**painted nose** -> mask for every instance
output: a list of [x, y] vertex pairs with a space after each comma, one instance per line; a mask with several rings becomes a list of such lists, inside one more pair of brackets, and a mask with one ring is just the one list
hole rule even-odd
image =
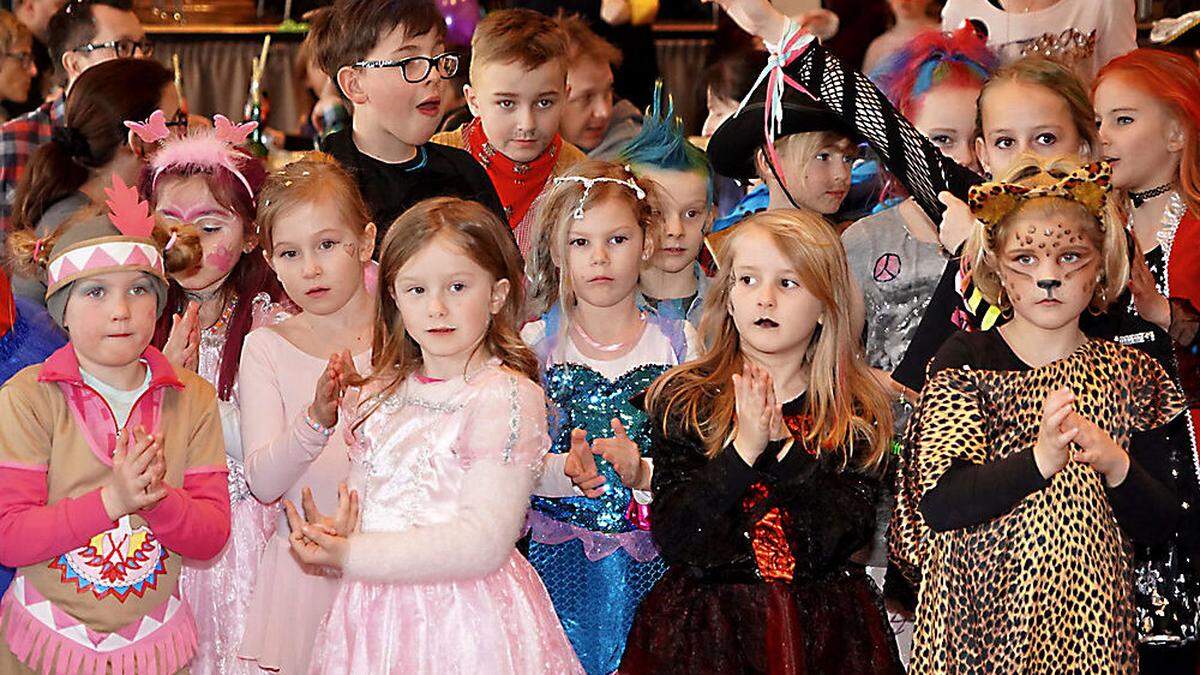
[[1054, 279], [1044, 279], [1036, 282], [1037, 287], [1047, 291], [1061, 287], [1062, 283], [1060, 280]]

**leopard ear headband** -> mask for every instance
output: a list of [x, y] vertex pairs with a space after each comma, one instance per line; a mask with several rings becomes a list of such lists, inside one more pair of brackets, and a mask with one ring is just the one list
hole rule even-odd
[[1103, 216], [1111, 188], [1112, 171], [1109, 163], [1101, 161], [1080, 167], [1064, 176], [1054, 176], [1059, 179], [1053, 184], [1034, 187], [1014, 183], [990, 182], [970, 187], [968, 203], [973, 216], [983, 223], [989, 247], [993, 245], [993, 229], [1025, 201], [1041, 197], [1056, 197], [1076, 202], [1085, 207], [1089, 213], [1098, 219], [1102, 230], [1104, 226]]

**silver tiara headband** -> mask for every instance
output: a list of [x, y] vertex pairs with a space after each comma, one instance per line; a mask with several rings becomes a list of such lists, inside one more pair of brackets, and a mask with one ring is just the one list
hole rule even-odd
[[580, 220], [584, 217], [584, 206], [594, 185], [598, 183], [611, 183], [623, 186], [633, 191], [639, 201], [645, 199], [646, 195], [643, 189], [632, 179], [619, 179], [604, 177], [587, 178], [580, 176], [564, 176], [553, 179], [555, 185], [571, 182], [577, 182], [583, 185], [584, 189], [573, 215], [573, 219]]

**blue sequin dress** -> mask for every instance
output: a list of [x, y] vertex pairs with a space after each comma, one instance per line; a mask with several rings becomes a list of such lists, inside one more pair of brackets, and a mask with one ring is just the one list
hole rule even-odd
[[[667, 569], [649, 535], [649, 495], [625, 487], [611, 465], [597, 456], [597, 467], [606, 478], [607, 492], [599, 497], [532, 497], [530, 560], [544, 581], [570, 642], [589, 675], [606, 675], [615, 671], [622, 657], [626, 638], [639, 602]], [[561, 333], [557, 311], [526, 327], [525, 336], [543, 360], [543, 386], [553, 405], [550, 422], [551, 453], [567, 453], [573, 428], [585, 429], [588, 440], [612, 436], [610, 420], [620, 418], [629, 436], [652, 461], [653, 454], [646, 414], [631, 402], [661, 374], [689, 357], [693, 334], [684, 321], [647, 314], [647, 330], [629, 355], [613, 361], [594, 361], [583, 357]]]

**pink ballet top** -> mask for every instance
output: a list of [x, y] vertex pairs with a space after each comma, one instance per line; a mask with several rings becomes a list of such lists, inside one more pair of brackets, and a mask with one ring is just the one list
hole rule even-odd
[[[267, 504], [286, 497], [299, 507], [303, 488], [311, 488], [319, 510], [331, 514], [337, 509], [337, 486], [347, 478], [349, 464], [345, 442], [346, 419], [339, 420], [338, 431], [327, 437], [309, 427], [303, 419], [327, 361], [302, 351], [269, 326], [251, 332], [246, 336], [238, 380], [241, 414], [241, 435], [245, 458], [245, 473], [250, 493]], [[339, 579], [330, 570], [303, 568], [292, 555], [287, 537], [290, 531], [281, 508], [277, 510], [275, 534], [268, 540], [260, 565], [249, 608], [240, 657], [256, 661], [258, 666], [290, 674], [307, 672], [317, 629], [332, 603]], [[354, 357], [359, 372], [369, 372], [370, 354], [366, 352]]]
[[514, 547], [521, 534], [533, 484], [549, 442], [546, 429], [545, 398], [540, 386], [492, 362], [465, 378], [436, 381], [411, 377], [386, 399], [365, 398], [358, 409], [371, 412], [358, 429], [351, 450], [351, 485], [361, 493], [361, 530], [351, 536], [343, 583], [318, 639], [311, 672], [326, 675], [361, 673], [470, 673], [557, 674], [582, 672], [539, 577]]

